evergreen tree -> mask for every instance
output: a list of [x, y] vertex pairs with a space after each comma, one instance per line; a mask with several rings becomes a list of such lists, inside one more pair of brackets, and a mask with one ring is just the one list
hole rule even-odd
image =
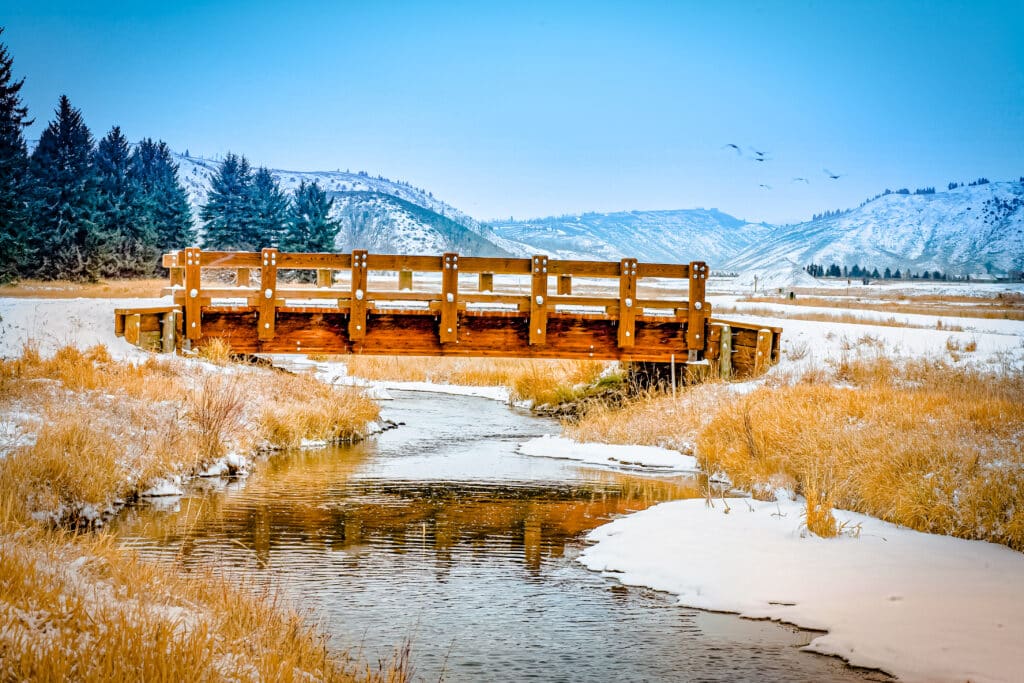
[[307, 183], [303, 179], [294, 192], [291, 209], [291, 216], [281, 240], [281, 249], [285, 251], [298, 252], [330, 252], [334, 250], [335, 239], [340, 227], [340, 223], [329, 216], [334, 203], [334, 199], [328, 199], [327, 194], [317, 182]]
[[204, 224], [205, 230], [203, 245], [206, 249], [252, 251], [261, 247], [258, 239], [254, 239], [252, 228], [252, 198], [253, 172], [246, 158], [229, 152], [212, 180], [206, 202], [200, 210], [200, 217]]
[[251, 223], [251, 239], [255, 244], [255, 248], [272, 247], [277, 245], [289, 219], [289, 201], [287, 195], [282, 191], [278, 182], [264, 166], [255, 173], [251, 189], [252, 196], [251, 203], [252, 216]]
[[883, 274], [884, 279], [891, 279], [892, 277], [892, 273], [889, 267], [886, 267], [884, 271], [884, 276]]
[[163, 253], [174, 251], [196, 244], [197, 240], [187, 193], [178, 179], [178, 165], [174, 162], [169, 148], [163, 141], [157, 142], [147, 138], [140, 142], [132, 154], [129, 172], [133, 182], [139, 187], [142, 220], [148, 223], [155, 238], [156, 257]]
[[57, 116], [43, 132], [30, 160], [30, 207], [33, 230], [29, 245], [36, 254], [35, 261], [27, 271], [40, 277], [97, 280], [113, 256], [111, 236], [105, 233], [96, 219], [99, 197], [97, 177], [93, 164], [93, 139], [78, 110], [73, 108], [66, 96], [62, 96], [56, 111]]
[[102, 274], [122, 277], [133, 277], [152, 274], [157, 260], [156, 237], [153, 224], [147, 220], [143, 210], [141, 188], [131, 173], [131, 152], [127, 140], [116, 125], [98, 144], [94, 157], [94, 163], [98, 181], [99, 197], [96, 220], [104, 234], [109, 235], [114, 239], [114, 260]]
[[[28, 179], [28, 154], [22, 130], [33, 122], [27, 118], [27, 108], [22, 104], [20, 93], [24, 80], [13, 80], [12, 68], [13, 60], [4, 44], [0, 43], [0, 253], [3, 257], [0, 261], [0, 285], [16, 279], [24, 266], [27, 256], [26, 243], [28, 214], [25, 201]], [[0, 36], [4, 32], [0, 26]]]

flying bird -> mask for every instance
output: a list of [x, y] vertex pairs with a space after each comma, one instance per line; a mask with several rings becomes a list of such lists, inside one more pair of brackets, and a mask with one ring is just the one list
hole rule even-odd
[[805, 178], [801, 177], [794, 177], [791, 182], [802, 182], [806, 184], [809, 184], [809, 180]]
[[735, 150], [738, 155], [742, 156], [742, 152], [739, 146], [733, 143], [728, 143], [722, 147], [722, 149], [731, 148]]
[[827, 169], [823, 169], [824, 172], [830, 179], [835, 180], [841, 178], [843, 174], [836, 174], [832, 172], [826, 168]]
[[771, 190], [773, 188], [769, 185], [765, 184], [760, 184], [760, 187], [767, 190]]
[[755, 148], [751, 147], [748, 147], [749, 150], [758, 157], [765, 157], [765, 153], [760, 151]]

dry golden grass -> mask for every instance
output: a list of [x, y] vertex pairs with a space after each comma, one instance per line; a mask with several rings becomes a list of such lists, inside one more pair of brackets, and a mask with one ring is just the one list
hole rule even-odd
[[923, 531], [990, 540], [1024, 551], [1024, 376], [994, 375], [925, 360], [901, 365], [887, 359], [839, 363], [832, 377], [784, 386], [764, 387], [723, 405], [697, 438], [697, 451], [703, 467], [709, 472], [724, 471], [737, 486], [751, 490], [768, 488], [780, 478], [795, 482], [796, 491], [808, 497], [810, 507], [839, 507], [861, 512]]
[[364, 437], [367, 425], [379, 417], [379, 406], [363, 392], [354, 388], [328, 386], [311, 377], [291, 374], [286, 381], [274, 386], [273, 399], [265, 402], [259, 416], [262, 435], [272, 446], [282, 448], [296, 447], [307, 441], [349, 441]]
[[857, 315], [853, 312], [838, 312], [834, 313], [808, 312], [801, 311], [796, 307], [792, 310], [779, 310], [768, 307], [746, 306], [742, 308], [720, 304], [715, 306], [715, 316], [746, 315], [773, 318], [781, 318], [821, 322], [855, 324], [876, 326], [927, 329], [943, 329], [951, 331], [962, 331], [963, 327], [956, 325], [943, 325], [941, 321], [934, 325], [925, 325], [908, 322], [892, 317], [882, 320], [865, 318]]
[[607, 362], [576, 360], [546, 360], [487, 358], [402, 357], [387, 356], [346, 356], [338, 358], [346, 364], [350, 375], [372, 380], [418, 381], [469, 386], [503, 386], [509, 388], [512, 401], [531, 401], [536, 404], [553, 403], [573, 398], [573, 387], [594, 383], [609, 366]]
[[807, 498], [807, 528], [824, 537], [840, 531], [830, 509], [837, 507], [861, 512], [923, 531], [990, 540], [1024, 551], [1024, 374], [1017, 370], [989, 373], [932, 360], [899, 362], [878, 352], [871, 358], [849, 358], [801, 376], [775, 378], [749, 393], [739, 393], [723, 382], [698, 385], [682, 391], [677, 399], [656, 393], [619, 407], [595, 406], [577, 423], [563, 427], [569, 436], [582, 441], [659, 445], [696, 453], [705, 472], [726, 474], [737, 487], [750, 491], [755, 497], [771, 498], [777, 488], [787, 488]]
[[0, 679], [24, 681], [178, 681], [189, 680], [282, 681], [406, 681], [410, 674], [403, 652], [396, 653], [395, 661], [376, 667], [362, 666], [327, 647], [326, 638], [274, 592], [236, 585], [211, 570], [183, 575], [172, 567], [140, 560], [136, 555], [117, 548], [109, 535], [75, 536], [34, 527], [13, 526], [7, 520], [0, 538], [0, 665]]
[[817, 307], [843, 309], [880, 311], [882, 312], [991, 319], [1024, 320], [1024, 296], [1007, 294], [993, 298], [953, 296], [948, 297], [928, 296], [901, 298], [883, 302], [864, 302], [855, 297], [828, 298], [818, 297], [798, 297], [794, 299], [781, 299], [773, 297], [745, 297], [740, 301], [766, 303], [782, 303], [788, 306], [801, 307]]
[[153, 298], [161, 296], [161, 290], [169, 285], [166, 279], [148, 279], [106, 280], [94, 283], [58, 281], [24, 280], [16, 284], [0, 287], [0, 297], [24, 298]]
[[203, 359], [218, 365], [226, 365], [232, 360], [232, 350], [229, 343], [219, 338], [209, 340], [197, 349], [198, 356]]
[[359, 438], [378, 413], [376, 405], [357, 388], [326, 386], [310, 378], [253, 367], [232, 368], [220, 373], [211, 373], [176, 359], [161, 360], [153, 357], [140, 364], [115, 362], [102, 346], [83, 352], [68, 346], [45, 359], [30, 345], [18, 359], [0, 361], [0, 411], [35, 415], [42, 419], [34, 443], [19, 445], [0, 460], [0, 489], [16, 492], [21, 505], [19, 516], [24, 519], [41, 513], [59, 523], [74, 526], [87, 525], [99, 515], [169, 476], [191, 476], [232, 451], [244, 454], [261, 447], [281, 448], [298, 445], [305, 440], [339, 441]]

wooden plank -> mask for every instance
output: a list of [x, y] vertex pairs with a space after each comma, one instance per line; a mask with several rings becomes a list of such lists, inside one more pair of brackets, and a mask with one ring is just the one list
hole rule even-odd
[[717, 364], [719, 358], [722, 327], [720, 324], [708, 325], [707, 345], [705, 351], [704, 358], [710, 361], [714, 364]]
[[771, 363], [772, 333], [770, 329], [760, 329], [757, 335], [757, 343], [755, 349], [754, 366], [753, 371], [754, 375], [759, 375], [766, 372]]
[[173, 353], [176, 348], [176, 333], [177, 327], [175, 319], [178, 313], [172, 310], [162, 314], [161, 321], [162, 331], [161, 338], [162, 352], [167, 353]]
[[732, 365], [733, 360], [732, 335], [731, 326], [724, 324], [717, 325], [721, 330], [721, 336], [719, 342], [719, 377], [724, 380], [730, 380], [733, 372]]
[[185, 280], [184, 321], [186, 328], [186, 339], [193, 341], [198, 340], [202, 337], [200, 302], [202, 251], [198, 248], [192, 247], [185, 250]]
[[259, 339], [272, 339], [275, 334], [275, 322], [276, 318], [275, 311], [278, 294], [277, 287], [278, 251], [273, 248], [264, 248], [261, 253], [261, 286], [259, 298], [258, 333]]
[[185, 271], [183, 267], [171, 267], [169, 273], [170, 286], [175, 287], [184, 287]]
[[534, 255], [532, 261], [529, 336], [529, 345], [542, 345], [546, 343], [548, 312], [547, 302], [548, 292], [548, 270], [549, 258], [544, 255]]
[[[692, 351], [697, 351], [705, 349], [705, 322], [704, 307], [706, 303], [706, 283], [708, 270], [706, 264], [702, 262], [696, 261], [690, 263], [689, 272], [690, 273], [688, 298], [690, 303], [688, 315], [687, 332], [687, 346]], [[698, 360], [695, 357], [689, 360]]]
[[480, 273], [526, 275], [531, 274], [531, 259], [523, 258], [470, 257], [463, 255], [460, 259], [460, 271], [466, 273]]
[[330, 288], [333, 283], [333, 272], [331, 269], [319, 268], [317, 270], [317, 288]]
[[236, 252], [214, 251], [202, 251], [200, 265], [205, 268], [216, 268], [231, 269], [244, 267], [253, 268], [259, 268], [261, 264], [261, 254], [258, 252]]
[[137, 313], [144, 314], [159, 314], [171, 311], [177, 310], [177, 306], [167, 305], [162, 306], [141, 307], [119, 308], [115, 308], [114, 312], [121, 315]]
[[440, 307], [440, 318], [439, 339], [441, 344], [453, 344], [459, 342], [458, 297], [458, 278], [460, 265], [458, 253], [446, 252], [443, 256], [442, 289]]
[[247, 268], [238, 268], [236, 271], [236, 287], [249, 287], [251, 280], [251, 269]]
[[355, 343], [361, 342], [366, 335], [367, 325], [367, 303], [366, 298], [368, 275], [368, 252], [364, 250], [353, 250], [351, 257], [351, 294], [350, 315], [348, 329], [348, 337]]
[[478, 277], [478, 291], [483, 292], [493, 292], [493, 285], [494, 273], [480, 273]]
[[161, 263], [162, 267], [170, 269], [177, 267], [183, 267], [185, 260], [184, 251], [180, 251], [178, 252], [174, 252], [166, 253], [162, 255]]
[[612, 278], [619, 278], [620, 264], [616, 262], [582, 261], [570, 260], [551, 260], [548, 267], [549, 273], [553, 275], [569, 274], [579, 277]]
[[131, 313], [126, 313], [118, 309], [115, 309], [114, 318], [114, 331], [116, 337], [124, 337], [125, 317]]
[[399, 290], [413, 290], [413, 272], [408, 270], [403, 270], [399, 272], [399, 284], [398, 286]]
[[620, 261], [619, 312], [617, 340], [619, 348], [631, 348], [635, 342], [636, 294], [638, 263], [636, 259], [628, 258]]
[[572, 275], [566, 274], [562, 274], [558, 276], [557, 285], [557, 295], [572, 295]]
[[375, 271], [401, 271], [405, 270], [415, 272], [438, 272], [442, 270], [442, 260], [440, 256], [396, 255], [370, 254], [367, 259], [368, 269]]
[[658, 277], [662, 278], [683, 279], [688, 279], [690, 275], [690, 266], [687, 264], [666, 264], [638, 263], [638, 277], [643, 278]]
[[514, 305], [524, 307], [529, 306], [529, 297], [523, 295], [505, 294], [483, 293], [464, 293], [460, 294], [460, 301], [468, 303], [480, 303], [501, 304]]
[[277, 259], [279, 268], [306, 270], [317, 270], [321, 269], [336, 270], [345, 270], [351, 268], [351, 254], [331, 253], [302, 253], [280, 252]]
[[141, 329], [141, 315], [137, 313], [125, 316], [124, 331], [124, 337], [127, 342], [135, 346], [139, 346]]

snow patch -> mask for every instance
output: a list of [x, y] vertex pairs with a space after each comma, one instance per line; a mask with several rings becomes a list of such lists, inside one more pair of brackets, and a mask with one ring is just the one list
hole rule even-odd
[[674, 472], [699, 470], [696, 458], [670, 449], [650, 446], [628, 445], [618, 445], [595, 443], [582, 443], [564, 437], [545, 435], [520, 444], [518, 452], [524, 455], [565, 459], [622, 469], [641, 469]]

